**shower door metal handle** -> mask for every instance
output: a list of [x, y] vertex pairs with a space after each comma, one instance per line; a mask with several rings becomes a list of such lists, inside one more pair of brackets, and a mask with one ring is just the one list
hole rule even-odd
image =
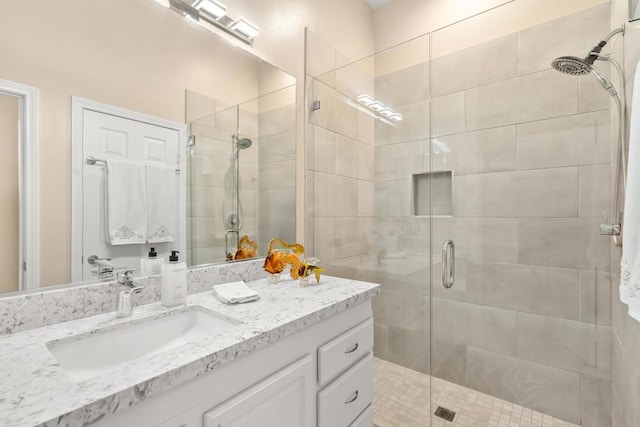
[[442, 250], [442, 283], [443, 287], [448, 289], [452, 287], [454, 283], [455, 279], [455, 246], [453, 240], [447, 240], [443, 243]]

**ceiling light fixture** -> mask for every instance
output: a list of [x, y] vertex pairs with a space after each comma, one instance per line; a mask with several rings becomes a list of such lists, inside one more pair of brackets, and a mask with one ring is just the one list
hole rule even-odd
[[214, 0], [197, 0], [193, 7], [199, 10], [201, 14], [205, 14], [211, 17], [216, 20], [218, 20], [226, 15], [226, 7], [220, 3]]
[[383, 104], [378, 101], [375, 101], [375, 102], [369, 105], [368, 107], [374, 111], [377, 112], [379, 112], [387, 108]]
[[242, 34], [246, 37], [251, 40], [257, 36], [258, 32], [258, 27], [243, 18], [239, 18], [231, 23], [229, 26], [230, 29], [238, 32]]
[[357, 96], [357, 101], [361, 104], [367, 107], [371, 110], [377, 113], [377, 118], [381, 120], [383, 116], [384, 117], [394, 121], [399, 121], [403, 120], [403, 116], [395, 111], [391, 108], [386, 106], [369, 95], [365, 94]]
[[227, 15], [227, 11], [226, 6], [216, 0], [169, 0], [170, 8], [189, 19], [200, 23], [200, 25], [207, 23], [230, 34], [248, 44], [252, 44], [259, 31], [258, 27], [245, 19], [244, 18], [234, 19]]
[[181, 15], [188, 20], [195, 22], [199, 22], [199, 16], [200, 18], [199, 10], [184, 2], [180, 0], [169, 0], [170, 9], [175, 11]]
[[369, 106], [375, 102], [375, 98], [374, 100], [371, 96], [364, 94], [357, 97], [358, 102], [366, 106]]

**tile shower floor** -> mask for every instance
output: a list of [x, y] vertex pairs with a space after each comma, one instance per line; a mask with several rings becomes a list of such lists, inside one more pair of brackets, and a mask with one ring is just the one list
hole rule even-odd
[[471, 426], [476, 427], [579, 427], [579, 426], [468, 388], [433, 377], [431, 379], [433, 391], [432, 402], [434, 410], [439, 406], [452, 410], [456, 413], [453, 423], [436, 417], [429, 423], [432, 412], [429, 403], [429, 376], [378, 358], [374, 358], [374, 424], [378, 427], [412, 427], [416, 426], [447, 427]]

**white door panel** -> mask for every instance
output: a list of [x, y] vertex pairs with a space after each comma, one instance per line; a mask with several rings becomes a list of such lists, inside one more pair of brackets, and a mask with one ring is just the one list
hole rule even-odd
[[[100, 112], [84, 109], [82, 115], [82, 159], [92, 156], [101, 159], [119, 159], [146, 164], [163, 165], [178, 168], [182, 143], [178, 130]], [[160, 256], [166, 256], [170, 250], [183, 250], [178, 246], [184, 231], [179, 228], [176, 242], [164, 243], [110, 246], [107, 239], [105, 183], [106, 179], [106, 165], [99, 162], [93, 165], [82, 162], [82, 280], [95, 280], [91, 272], [97, 268], [86, 261], [89, 256], [96, 255], [102, 258], [111, 258], [115, 267], [139, 268], [139, 259], [145, 256], [151, 246], [155, 247]], [[179, 212], [179, 224], [183, 224], [186, 212]], [[180, 192], [186, 192], [184, 185], [176, 185]], [[176, 174], [176, 180], [180, 182], [180, 175]], [[180, 203], [176, 203], [176, 210], [180, 209]], [[177, 195], [178, 200], [185, 195]]]

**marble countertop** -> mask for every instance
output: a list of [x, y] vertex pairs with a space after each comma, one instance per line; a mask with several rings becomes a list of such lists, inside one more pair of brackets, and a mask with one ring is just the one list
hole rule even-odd
[[108, 374], [78, 382], [68, 378], [63, 369], [46, 347], [46, 343], [105, 328], [185, 308], [179, 307], [168, 309], [156, 303], [136, 307], [132, 318], [116, 319], [113, 312], [7, 335], [0, 338], [0, 425], [23, 426], [71, 426], [82, 425], [122, 410], [188, 381], [223, 364], [270, 344], [357, 304], [377, 294], [380, 288], [376, 284], [324, 276], [319, 286], [300, 287], [296, 281], [286, 280], [276, 285], [268, 284], [265, 278], [247, 284], [262, 296], [259, 301], [237, 305], [224, 305], [209, 291], [187, 296], [187, 306], [197, 305], [242, 322], [230, 329], [196, 342], [191, 342], [174, 349], [118, 366]]

